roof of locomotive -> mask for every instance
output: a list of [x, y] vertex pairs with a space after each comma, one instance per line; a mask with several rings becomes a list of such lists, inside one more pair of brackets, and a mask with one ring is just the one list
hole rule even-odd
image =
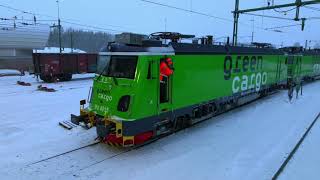
[[[201, 38], [194, 38], [194, 35], [186, 35], [174, 32], [158, 32], [156, 33], [152, 33], [149, 37], [144, 35], [129, 33], [123, 33], [116, 36], [115, 42], [111, 42], [105, 47], [101, 49], [100, 55], [173, 55], [177, 54], [194, 55], [219, 54], [224, 55], [320, 55], [320, 50], [306, 50], [301, 47], [286, 47], [277, 49], [277, 48], [272, 47], [272, 45], [268, 43], [260, 43], [256, 42], [251, 44], [251, 46], [230, 46], [229, 44], [221, 45], [214, 45], [212, 40], [212, 36], [209, 36]], [[189, 39], [192, 38], [192, 43], [182, 43], [178, 42], [185, 38]], [[171, 40], [170, 44], [162, 43], [167, 40]], [[199, 40], [201, 40], [201, 44], [199, 44]]]
[[304, 55], [311, 55], [316, 56], [314, 55], [320, 56], [320, 49], [310, 49], [303, 52]]
[[109, 43], [108, 46], [104, 47], [99, 54], [102, 55], [174, 55], [175, 53], [174, 48], [173, 50], [172, 46], [163, 46], [165, 45], [157, 46], [142, 46], [126, 44], [114, 43]]
[[252, 54], [258, 54], [263, 55], [267, 54], [274, 55], [279, 55], [284, 54], [282, 50], [277, 49], [273, 48], [267, 48], [247, 47], [236, 46], [222, 45], [212, 45], [198, 44], [178, 43], [171, 43], [172, 47], [175, 49], [175, 53], [178, 54], [224, 54], [231, 55], [235, 54], [239, 55]]
[[318, 55], [319, 57], [320, 53], [320, 49], [305, 49], [302, 47], [284, 47], [279, 49], [281, 50], [288, 54], [295, 55], [302, 55], [313, 56]]
[[280, 55], [285, 53], [281, 50], [273, 48], [264, 48], [248, 47], [244, 47], [224, 45], [214, 45], [202, 44], [180, 43], [176, 43], [170, 42], [172, 43], [154, 46], [134, 45], [114, 43], [109, 43], [109, 45], [103, 48], [100, 53], [102, 55], [106, 55], [110, 54], [114, 55], [119, 54], [130, 54], [143, 55], [141, 54], [148, 55], [155, 55], [166, 54], [164, 55], [183, 54], [191, 55], [195, 54], [199, 55], [204, 54], [240, 54], [238, 55], [245, 54], [256, 54], [265, 55], [263, 54]]

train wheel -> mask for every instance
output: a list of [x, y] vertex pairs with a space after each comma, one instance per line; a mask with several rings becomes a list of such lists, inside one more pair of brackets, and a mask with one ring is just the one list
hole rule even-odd
[[68, 81], [72, 80], [72, 74], [68, 74], [64, 75], [66, 81]]
[[47, 83], [51, 83], [54, 82], [54, 78], [50, 76], [47, 75], [47, 76], [40, 75], [40, 79]]
[[59, 80], [62, 81], [70, 81], [72, 78], [72, 74], [63, 74], [59, 76]]

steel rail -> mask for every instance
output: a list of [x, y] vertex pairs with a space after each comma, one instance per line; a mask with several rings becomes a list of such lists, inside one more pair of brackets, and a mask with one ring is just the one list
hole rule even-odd
[[302, 143], [303, 143], [305, 139], [308, 135], [315, 124], [320, 118], [320, 113], [319, 113], [309, 126], [303, 135], [299, 140], [298, 142], [292, 150], [288, 156], [274, 175], [273, 174], [272, 180], [277, 180], [280, 175], [281, 175], [283, 171], [286, 167], [289, 162], [295, 154], [300, 147]]

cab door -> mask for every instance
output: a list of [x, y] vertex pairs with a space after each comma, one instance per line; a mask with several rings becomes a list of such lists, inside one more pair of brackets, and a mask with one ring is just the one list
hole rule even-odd
[[302, 76], [302, 56], [298, 55], [300, 56], [297, 56], [296, 61], [296, 69], [295, 67], [296, 71], [296, 75], [298, 79], [299, 77], [299, 80]]
[[[159, 76], [158, 91], [159, 107], [158, 111], [160, 115], [161, 114], [165, 113], [171, 116], [172, 110], [172, 95], [173, 75], [169, 76], [164, 76], [166, 75], [161, 74], [160, 67], [160, 59], [159, 62], [158, 71]], [[162, 75], [162, 79], [161, 77]]]
[[293, 79], [294, 71], [294, 55], [288, 55], [287, 64], [288, 68], [287, 70], [288, 72], [287, 71], [288, 77], [289, 79]]
[[299, 83], [301, 77], [302, 63], [302, 56], [296, 55], [291, 55], [293, 56], [289, 56], [288, 65], [288, 77], [294, 85], [295, 84]]
[[282, 66], [281, 62], [282, 64], [280, 56], [278, 56], [277, 65], [276, 77], [276, 81], [278, 84], [281, 80], [281, 71], [282, 73], [281, 69], [281, 64]]

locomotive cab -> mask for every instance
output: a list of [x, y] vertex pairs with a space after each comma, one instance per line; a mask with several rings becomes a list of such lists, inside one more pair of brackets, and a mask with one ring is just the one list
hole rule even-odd
[[93, 90], [90, 107], [94, 109], [95, 113], [99, 114], [103, 116], [110, 114], [108, 113], [119, 111], [121, 116], [126, 116], [123, 118], [129, 118], [128, 113], [132, 95], [133, 95], [132, 88], [136, 82], [136, 72], [138, 61], [138, 56], [111, 55], [100, 54], [98, 62], [98, 73], [94, 80]]
[[138, 47], [113, 43], [108, 46], [104, 52], [99, 53], [98, 62], [98, 71], [94, 80], [89, 106], [82, 115], [86, 115], [93, 126], [96, 126], [98, 137], [109, 144], [124, 146], [129, 146], [141, 144], [154, 136], [154, 132], [145, 127], [145, 120], [163, 111], [170, 111], [171, 107], [170, 94], [171, 77], [165, 77], [163, 81], [160, 81], [160, 66], [161, 60], [174, 55], [172, 47]]

